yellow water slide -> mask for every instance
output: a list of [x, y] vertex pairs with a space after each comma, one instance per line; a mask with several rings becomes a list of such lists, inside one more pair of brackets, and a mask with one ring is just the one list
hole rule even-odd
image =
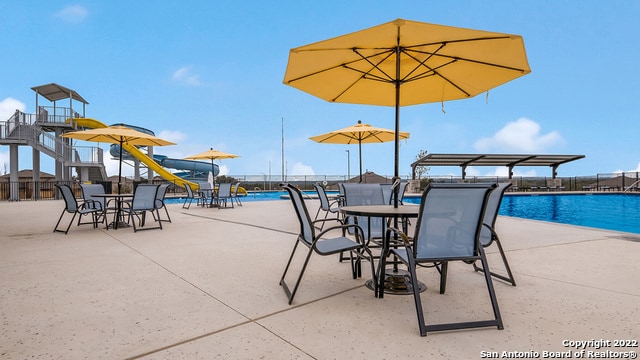
[[[139, 160], [159, 175], [166, 180], [185, 188], [188, 183], [194, 191], [199, 188], [198, 184], [185, 180], [182, 178], [175, 175], [161, 166], [151, 158], [134, 146], [125, 143], [122, 150], [126, 150], [133, 157]], [[107, 127], [107, 125], [97, 120], [89, 118], [75, 118], [73, 119], [79, 127], [92, 128], [102, 128]]]

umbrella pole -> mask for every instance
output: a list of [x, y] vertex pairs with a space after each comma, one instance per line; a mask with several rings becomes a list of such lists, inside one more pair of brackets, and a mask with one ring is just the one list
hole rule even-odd
[[122, 150], [123, 145], [123, 141], [122, 136], [120, 140], [119, 159], [119, 169], [118, 188], [118, 194], [121, 194], [121, 176], [122, 164], [122, 160], [123, 148]]
[[362, 157], [361, 144], [361, 140], [359, 140], [359, 182], [362, 183]]
[[[396, 69], [395, 92], [395, 128], [394, 141], [395, 145], [394, 166], [394, 173], [393, 182], [399, 179], [399, 142], [400, 120], [400, 87], [401, 83], [400, 74], [400, 55], [401, 49], [399, 44], [400, 40], [398, 34], [398, 45], [396, 48]], [[398, 208], [398, 191], [399, 185], [394, 190], [392, 195], [394, 208]], [[397, 226], [397, 223], [394, 223], [394, 226]]]

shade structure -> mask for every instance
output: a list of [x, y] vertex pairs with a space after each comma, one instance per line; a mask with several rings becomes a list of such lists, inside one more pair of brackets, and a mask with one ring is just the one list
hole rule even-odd
[[[359, 148], [359, 166], [360, 182], [362, 182], [362, 143], [379, 143], [395, 141], [395, 130], [375, 127], [368, 124], [364, 124], [359, 120], [357, 124], [341, 129], [329, 132], [325, 134], [310, 137], [311, 140], [321, 143], [342, 144], [353, 144], [357, 143]], [[399, 132], [399, 140], [407, 139], [410, 137], [408, 132]]]
[[118, 144], [120, 145], [118, 184], [118, 195], [121, 191], [122, 152], [122, 145], [125, 143], [135, 146], [158, 146], [175, 145], [175, 143], [156, 137], [153, 135], [145, 133], [123, 126], [110, 126], [108, 127], [91, 129], [89, 130], [68, 132], [60, 136], [63, 137], [93, 142], [100, 142]]
[[185, 157], [185, 159], [192, 160], [210, 160], [212, 168], [211, 173], [215, 175], [214, 166], [214, 160], [219, 159], [226, 159], [237, 158], [241, 156], [224, 152], [211, 148], [208, 150], [191, 156]]
[[[400, 107], [404, 106], [469, 98], [524, 75], [530, 73], [522, 36], [432, 24], [402, 19], [397, 19], [390, 22], [330, 39], [291, 49], [283, 83], [331, 102], [391, 106], [395, 106], [395, 140], [394, 177], [399, 178], [399, 151]], [[397, 206], [397, 196], [393, 204]]]

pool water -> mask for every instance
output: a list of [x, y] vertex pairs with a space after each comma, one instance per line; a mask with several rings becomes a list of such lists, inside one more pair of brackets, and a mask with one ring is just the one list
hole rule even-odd
[[[640, 195], [636, 194], [540, 194], [514, 195], [506, 194], [503, 198], [499, 211], [500, 215], [553, 222], [640, 234]], [[242, 202], [279, 200], [283, 199], [281, 195], [286, 195], [285, 191], [272, 191], [270, 192], [256, 192], [240, 198]], [[416, 194], [411, 194], [404, 197], [404, 203], [420, 204], [421, 197]], [[183, 202], [183, 199], [171, 199], [170, 202]], [[315, 191], [304, 192], [315, 197]]]
[[640, 196], [633, 194], [569, 194], [565, 195], [508, 195], [503, 197], [499, 213], [501, 215], [554, 222], [635, 233], [640, 233]]

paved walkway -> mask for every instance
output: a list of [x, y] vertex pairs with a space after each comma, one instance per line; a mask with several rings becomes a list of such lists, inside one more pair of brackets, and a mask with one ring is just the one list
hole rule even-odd
[[[63, 205], [63, 201], [0, 202], [0, 359], [292, 359], [396, 359], [419, 358], [446, 359], [478, 359], [513, 351], [544, 358], [544, 351], [580, 351], [564, 345], [566, 341], [610, 340], [612, 346], [596, 349], [592, 342], [586, 351], [636, 351], [640, 349], [612, 347], [615, 340], [640, 340], [640, 236], [512, 218], [499, 217], [497, 226], [519, 285], [515, 287], [494, 281], [505, 327], [502, 331], [492, 328], [435, 333], [420, 338], [412, 296], [388, 296], [377, 300], [364, 284], [366, 278], [352, 280], [348, 263], [339, 263], [336, 257], [313, 257], [293, 305], [289, 306], [278, 281], [299, 229], [289, 201], [245, 202], [243, 207], [223, 210], [195, 207], [185, 211], [177, 204], [168, 206], [173, 221], [162, 230], [134, 233], [131, 228], [115, 230], [93, 229], [90, 225], [72, 226], [68, 235], [51, 233]], [[427, 320], [435, 321], [489, 317], [490, 308], [482, 277], [465, 264], [451, 264], [446, 295], [437, 294], [438, 280], [435, 270], [421, 269], [420, 278], [429, 288], [423, 295]], [[488, 260], [498, 270], [500, 263], [495, 253]], [[318, 202], [308, 202], [314, 214]]]

